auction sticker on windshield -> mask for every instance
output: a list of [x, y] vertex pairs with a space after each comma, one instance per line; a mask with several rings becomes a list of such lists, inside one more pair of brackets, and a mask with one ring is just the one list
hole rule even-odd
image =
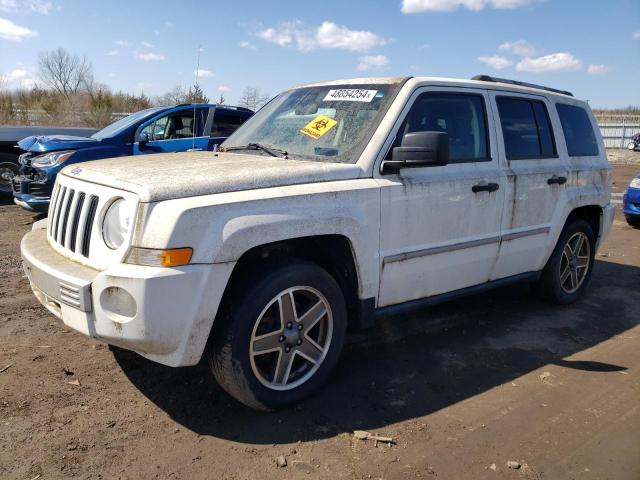
[[317, 140], [318, 139], [325, 134], [334, 127], [337, 123], [337, 121], [331, 118], [324, 115], [318, 115], [304, 127], [299, 131]]
[[357, 89], [333, 89], [328, 92], [322, 101], [343, 101], [364, 102], [368, 103], [372, 101], [378, 91], [377, 90]]

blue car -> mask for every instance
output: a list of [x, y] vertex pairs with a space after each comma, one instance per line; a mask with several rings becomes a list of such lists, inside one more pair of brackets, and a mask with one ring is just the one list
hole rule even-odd
[[24, 152], [20, 157], [20, 174], [13, 177], [12, 184], [14, 202], [27, 210], [46, 213], [57, 173], [69, 164], [112, 157], [197, 150], [212, 150], [221, 143], [254, 113], [247, 108], [202, 104], [194, 105], [184, 104], [179, 106], [150, 108], [132, 114], [117, 121], [88, 137], [81, 137], [62, 135], [30, 136], [17, 143]]
[[639, 175], [633, 179], [623, 197], [623, 212], [628, 223], [630, 225], [636, 228], [640, 228], [640, 175]]

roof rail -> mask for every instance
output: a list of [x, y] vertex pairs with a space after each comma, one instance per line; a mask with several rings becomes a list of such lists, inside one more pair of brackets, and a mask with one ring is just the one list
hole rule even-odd
[[516, 85], [531, 88], [548, 91], [569, 96], [574, 96], [571, 92], [564, 90], [556, 89], [552, 88], [525, 82], [513, 80], [494, 77], [487, 75], [475, 75], [471, 80], [490, 82], [502, 83]]

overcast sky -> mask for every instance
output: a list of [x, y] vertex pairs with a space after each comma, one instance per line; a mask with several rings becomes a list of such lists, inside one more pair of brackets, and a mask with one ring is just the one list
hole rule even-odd
[[570, 90], [596, 107], [618, 107], [640, 104], [640, 0], [381, 0], [259, 1], [162, 1], [0, 0], [0, 73], [6, 77], [8, 87], [27, 86], [37, 80], [36, 69], [38, 52], [62, 47], [75, 54], [86, 54], [92, 63], [97, 80], [121, 90], [155, 96], [175, 86], [193, 84], [198, 48], [201, 44], [200, 83], [213, 101], [223, 91], [230, 104], [236, 101], [245, 85], [255, 86], [272, 95], [301, 82], [361, 76], [418, 75], [468, 78], [481, 72]]

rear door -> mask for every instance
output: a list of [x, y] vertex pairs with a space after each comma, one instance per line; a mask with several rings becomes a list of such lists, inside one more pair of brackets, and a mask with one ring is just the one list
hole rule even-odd
[[[209, 108], [200, 107], [196, 108], [183, 108], [164, 113], [144, 123], [135, 134], [136, 140], [133, 147], [134, 154], [142, 154], [165, 153], [193, 150], [206, 150], [208, 145], [208, 136], [203, 136], [203, 130], [206, 123]], [[146, 145], [140, 145], [139, 139], [142, 132], [148, 133], [149, 141]]]
[[570, 166], [565, 156], [558, 154], [557, 137], [554, 133], [559, 131], [555, 109], [545, 96], [525, 95], [509, 92], [491, 91], [491, 98], [497, 117], [498, 146], [505, 163], [507, 176], [505, 209], [502, 227], [502, 238], [498, 260], [492, 274], [492, 280], [542, 269], [548, 253], [552, 227], [563, 220], [559, 218], [563, 210], [562, 206], [566, 199], [565, 190], [571, 181]]
[[247, 112], [237, 111], [230, 109], [220, 108], [216, 108], [214, 114], [210, 137], [210, 143], [213, 145], [219, 145], [234, 132], [250, 116]]
[[495, 134], [487, 92], [481, 89], [432, 87], [423, 87], [415, 92], [403, 113], [387, 158], [390, 158], [392, 147], [400, 145], [404, 134], [419, 131], [439, 131], [448, 133], [450, 152], [450, 165], [403, 169], [397, 174], [380, 175], [378, 179], [381, 193], [381, 270], [378, 306], [386, 306], [440, 294], [486, 282], [497, 259], [504, 192], [504, 179], [494, 142]]

